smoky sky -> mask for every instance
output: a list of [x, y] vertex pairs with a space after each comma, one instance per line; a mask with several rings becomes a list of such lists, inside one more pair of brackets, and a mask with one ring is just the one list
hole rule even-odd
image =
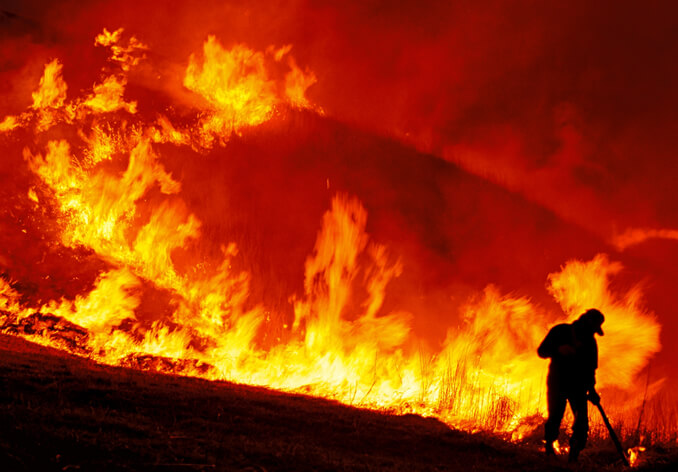
[[523, 194], [606, 239], [630, 227], [669, 227], [678, 225], [678, 210], [671, 192], [676, 171], [673, 144], [677, 124], [678, 94], [674, 85], [678, 80], [676, 10], [672, 2], [450, 2], [326, 2], [196, 2], [177, 1], [158, 4], [131, 2], [27, 2], [2, 7], [42, 26], [39, 42], [76, 54], [103, 26], [128, 28], [171, 64], [185, 64], [190, 53], [198, 51], [207, 34], [216, 34], [224, 43], [243, 42], [262, 48], [270, 44], [291, 44], [298, 62], [314, 71], [319, 79], [308, 95], [332, 116], [407, 142], [419, 149], [447, 159]]
[[[426, 155], [441, 158], [536, 205], [583, 232], [587, 258], [596, 240], [600, 250], [624, 262], [634, 280], [645, 283], [648, 303], [665, 325], [665, 332], [674, 332], [672, 290], [676, 278], [677, 241], [647, 240], [618, 253], [610, 241], [630, 228], [678, 229], [676, 137], [678, 130], [678, 8], [673, 2], [579, 1], [557, 2], [521, 1], [437, 1], [429, 2], [401, 1], [309, 2], [305, 1], [191, 2], [80, 1], [50, 2], [29, 0], [22, 2], [0, 2], [1, 9], [18, 16], [2, 16], [2, 78], [11, 92], [0, 97], [0, 114], [16, 113], [30, 104], [30, 92], [38, 81], [46, 59], [63, 57], [65, 78], [74, 91], [92, 85], [88, 65], [103, 60], [92, 47], [93, 37], [104, 28], [124, 28], [149, 46], [149, 54], [166, 69], [155, 75], [143, 70], [129, 82], [180, 96], [182, 75], [190, 54], [198, 51], [208, 34], [215, 34], [225, 46], [241, 41], [259, 49], [289, 44], [299, 65], [313, 70], [319, 81], [306, 93], [330, 118], [380, 136], [394, 139]], [[424, 225], [419, 233], [435, 240], [433, 223]], [[566, 246], [578, 247], [576, 232], [568, 229]], [[443, 252], [449, 249], [439, 240], [428, 245]], [[489, 257], [502, 261], [499, 244]], [[450, 240], [445, 230], [439, 239]], [[515, 225], [527, 224], [515, 217]]]

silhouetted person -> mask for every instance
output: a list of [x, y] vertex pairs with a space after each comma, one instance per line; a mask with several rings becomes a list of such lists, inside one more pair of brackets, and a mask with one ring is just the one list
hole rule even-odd
[[558, 437], [561, 423], [568, 400], [574, 416], [573, 432], [570, 441], [569, 461], [576, 461], [581, 450], [585, 447], [588, 434], [588, 420], [587, 399], [596, 405], [601, 400], [595, 389], [595, 372], [598, 366], [598, 349], [594, 334], [604, 335], [601, 326], [604, 321], [604, 315], [597, 309], [589, 309], [571, 324], [560, 324], [553, 327], [542, 342], [538, 349], [538, 355], [542, 358], [551, 358], [547, 380], [548, 416], [545, 426], [546, 454], [554, 454], [553, 443]]

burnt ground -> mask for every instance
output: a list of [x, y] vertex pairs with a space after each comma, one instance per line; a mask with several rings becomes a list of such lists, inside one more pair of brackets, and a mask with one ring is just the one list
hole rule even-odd
[[[353, 408], [325, 400], [221, 382], [213, 382], [104, 366], [11, 336], [0, 335], [0, 471], [96, 470], [189, 471], [234, 470], [243, 471], [397, 470], [402, 471], [498, 471], [617, 470], [623, 468], [615, 459], [614, 450], [602, 448], [585, 451], [579, 464], [569, 467], [564, 458], [549, 460], [543, 458], [537, 442], [515, 445], [488, 434], [471, 434], [451, 429], [438, 421], [413, 415], [397, 416]], [[678, 452], [654, 447], [638, 470], [678, 470]]]

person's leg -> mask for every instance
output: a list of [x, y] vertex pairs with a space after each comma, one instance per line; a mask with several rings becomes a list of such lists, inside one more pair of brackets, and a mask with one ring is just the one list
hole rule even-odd
[[560, 426], [566, 406], [567, 400], [567, 395], [554, 385], [548, 385], [547, 393], [548, 407], [548, 418], [545, 424], [545, 438], [546, 444], [545, 446], [547, 454], [553, 454], [553, 442], [558, 438], [560, 430]]
[[570, 441], [570, 461], [576, 461], [580, 452], [584, 449], [587, 441], [589, 427], [588, 422], [588, 411], [586, 391], [577, 391], [569, 396], [569, 401], [574, 417], [573, 432]]

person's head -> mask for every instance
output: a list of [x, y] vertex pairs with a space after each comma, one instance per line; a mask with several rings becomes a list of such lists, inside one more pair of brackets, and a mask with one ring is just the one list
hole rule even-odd
[[601, 326], [605, 319], [604, 315], [600, 311], [596, 309], [589, 309], [584, 313], [580, 316], [576, 322], [580, 327], [586, 327], [592, 333], [596, 333], [602, 336], [604, 334]]

